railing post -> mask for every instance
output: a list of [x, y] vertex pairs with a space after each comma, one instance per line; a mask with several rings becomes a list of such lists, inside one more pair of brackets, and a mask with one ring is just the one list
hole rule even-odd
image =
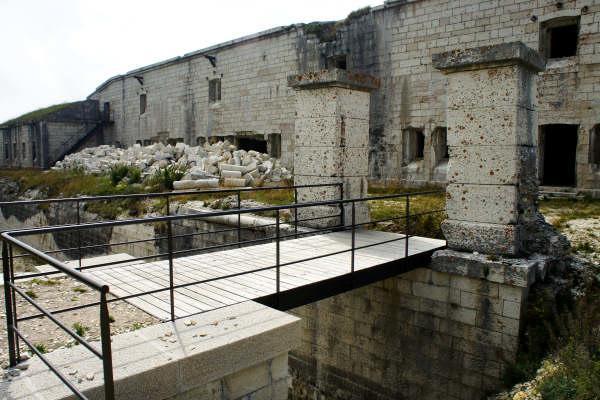
[[[173, 248], [172, 221], [169, 219], [167, 222], [168, 249], [169, 275], [170, 311], [171, 321], [174, 321], [175, 317], [175, 311], [174, 288], [174, 277], [173, 254]], [[170, 203], [169, 196], [167, 196], [166, 209], [167, 207], [167, 216], [170, 216]]]
[[410, 227], [410, 206], [409, 195], [406, 195], [405, 212], [405, 222], [406, 226], [405, 233], [405, 258], [408, 258], [409, 245]]
[[294, 209], [294, 231], [295, 237], [297, 240], [298, 236], [298, 206], [297, 208], [298, 200], [298, 191], [297, 187], [294, 187], [294, 205], [297, 205]]
[[[344, 227], [345, 227], [345, 208], [343, 202], [341, 202], [340, 205], [340, 212], [341, 226]], [[344, 193], [343, 182], [339, 184], [340, 190], [340, 200], [343, 200], [344, 198]], [[353, 205], [354, 207], [354, 203], [352, 203]]]
[[[10, 281], [13, 286], [11, 287], [13, 314], [14, 317], [13, 322], [14, 329], [18, 329], [17, 310], [16, 304], [16, 300], [17, 296], [15, 294], [16, 292], [14, 288], [15, 282], [15, 276], [14, 259], [13, 248], [12, 244], [8, 244], [9, 258], [9, 265]], [[15, 332], [14, 336], [15, 340], [15, 345], [16, 359], [20, 361], [20, 346], [19, 342], [20, 340], [19, 336]]]
[[354, 273], [355, 267], [355, 227], [356, 222], [355, 217], [355, 203], [353, 200], [351, 204], [352, 206], [352, 213], [351, 220], [352, 224], [351, 231], [351, 272]]
[[10, 286], [10, 263], [9, 259], [8, 246], [6, 241], [2, 241], [2, 252], [3, 274], [4, 285], [5, 303], [5, 307], [7, 327], [9, 358], [9, 366], [14, 367], [17, 363], [17, 358], [15, 334], [13, 330], [15, 317], [13, 313], [14, 310], [13, 305], [14, 300], [13, 293]]
[[277, 303], [279, 307], [280, 282], [280, 211], [278, 208], [276, 211], [276, 283]]
[[[77, 235], [78, 249], [78, 261], [79, 271], [83, 270], [82, 269], [82, 259], [81, 236], [82, 236], [80, 231], [76, 231]], [[76, 210], [77, 225], [79, 226], [81, 222], [80, 215], [80, 203], [79, 199], [77, 199], [76, 204], [77, 212]]]
[[237, 192], [237, 207], [238, 211], [237, 218], [237, 237], [238, 247], [240, 247], [241, 239], [241, 214], [239, 211], [241, 208], [241, 192], [239, 189]]
[[100, 305], [100, 329], [102, 352], [103, 370], [105, 394], [105, 400], [114, 400], [115, 396], [114, 391], [114, 384], [112, 360], [112, 355], [110, 331], [110, 320], [106, 295], [108, 291], [108, 286], [103, 286], [100, 293], [101, 294]]

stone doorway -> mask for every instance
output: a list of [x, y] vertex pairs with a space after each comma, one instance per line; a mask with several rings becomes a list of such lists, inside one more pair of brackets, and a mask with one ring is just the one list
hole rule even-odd
[[542, 185], [549, 186], [576, 186], [576, 154], [578, 125], [564, 124], [551, 124], [541, 126], [540, 135], [540, 178]]
[[267, 141], [265, 140], [263, 135], [249, 135], [247, 136], [237, 136], [236, 142], [238, 149], [249, 151], [249, 150], [253, 150], [257, 151], [261, 153], [267, 153]]

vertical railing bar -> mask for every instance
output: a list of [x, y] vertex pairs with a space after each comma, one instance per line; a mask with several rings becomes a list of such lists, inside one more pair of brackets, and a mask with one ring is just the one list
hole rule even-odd
[[352, 224], [351, 231], [351, 272], [354, 273], [355, 269], [355, 230], [356, 226], [355, 211], [355, 201], [351, 201], [352, 209], [352, 213], [351, 220]]
[[[297, 240], [298, 236], [298, 207], [294, 207], [294, 229], [295, 237]], [[297, 205], [298, 203], [298, 190], [295, 186], [294, 189], [294, 204]]]
[[[345, 207], [343, 203], [340, 203], [341, 207], [340, 212], [341, 226], [344, 227], [345, 227]], [[339, 182], [340, 194], [340, 200], [343, 200], [344, 198], [344, 193], [343, 182], [341, 182], [340, 184]]]
[[[8, 247], [9, 255], [9, 267], [10, 280], [13, 285], [15, 285], [14, 262], [14, 256], [13, 247], [10, 243]], [[15, 290], [13, 286], [11, 286], [12, 303], [14, 320], [13, 324], [14, 328], [18, 329], [17, 311]], [[16, 360], [19, 361], [20, 359], [20, 339], [18, 335], [14, 332], [15, 344]]]
[[[241, 213], [238, 212], [237, 217], [237, 237], [238, 247], [240, 247], [241, 239]], [[237, 190], [237, 209], [240, 210], [241, 208], [241, 190]]]
[[8, 342], [9, 358], [9, 366], [14, 367], [17, 363], [15, 335], [13, 329], [15, 318], [13, 305], [14, 299], [13, 292], [10, 287], [9, 282], [11, 274], [10, 273], [10, 268], [8, 248], [7, 242], [3, 240], [2, 247], [2, 253], [3, 275], [4, 284], [5, 304]]
[[[173, 290], [174, 282], [174, 277], [173, 254], [173, 248], [172, 225], [172, 221], [168, 219], [167, 225], [168, 247], [169, 274], [170, 311], [171, 321], [175, 321], [175, 309], [174, 288]], [[167, 215], [170, 215], [170, 204], [169, 195], [166, 198], [166, 203]]]
[[110, 331], [110, 320], [106, 295], [109, 287], [105, 286], [101, 289], [100, 310], [100, 329], [102, 352], [103, 372], [104, 378], [105, 400], [114, 400], [115, 396], [114, 391], [114, 382], [112, 360], [112, 355]]
[[[79, 271], [83, 270], [82, 269], [82, 251], [81, 234], [77, 234], [78, 250], [78, 261]], [[77, 219], [77, 225], [80, 225], [81, 221], [80, 216], [80, 203], [79, 198], [76, 202], [77, 212], [76, 211]]]
[[279, 293], [280, 295], [280, 212], [278, 209], [276, 212], [276, 285], [277, 301], [278, 307], [280, 302], [279, 300], [280, 298]]
[[405, 236], [405, 258], [408, 258], [409, 247], [410, 225], [410, 204], [409, 195], [406, 195], [405, 212], [406, 223]]

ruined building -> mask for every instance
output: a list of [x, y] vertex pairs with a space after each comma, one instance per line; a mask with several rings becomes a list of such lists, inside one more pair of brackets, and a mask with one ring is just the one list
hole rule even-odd
[[[372, 181], [398, 181], [415, 185], [447, 181], [446, 108], [447, 78], [432, 67], [431, 54], [456, 49], [519, 41], [539, 51], [547, 60], [546, 69], [538, 79], [539, 111], [539, 177], [543, 187], [574, 187], [580, 191], [598, 195], [600, 191], [600, 0], [528, 0], [453, 1], [449, 0], [388, 0], [381, 6], [355, 11], [342, 21], [301, 24], [276, 28], [173, 58], [108, 79], [89, 96], [110, 119], [111, 124], [104, 124], [102, 142], [123, 146], [157, 141], [199, 143], [217, 138], [230, 138], [242, 148], [260, 150], [281, 158], [285, 164], [292, 166], [295, 139], [294, 90], [287, 86], [287, 77], [294, 74], [334, 68], [367, 73], [381, 79], [381, 87], [372, 93], [369, 132], [369, 176]], [[344, 117], [327, 122], [341, 127], [362, 122]], [[524, 124], [528, 121], [496, 121], [500, 124]], [[4, 136], [15, 128], [4, 127]], [[9, 157], [21, 156], [8, 152]]]

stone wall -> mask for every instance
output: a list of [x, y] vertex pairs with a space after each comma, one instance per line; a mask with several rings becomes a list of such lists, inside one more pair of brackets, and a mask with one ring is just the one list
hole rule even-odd
[[[333, 36], [303, 25], [279, 28], [134, 71], [110, 80], [90, 96], [110, 104], [116, 121], [109, 140], [129, 145], [138, 140], [147, 140], [161, 133], [193, 143], [197, 137], [228, 135], [250, 132], [261, 134], [278, 133], [282, 134], [282, 155], [286, 165], [291, 166], [294, 140], [293, 91], [286, 87], [285, 75], [318, 70], [327, 67], [332, 57], [346, 57], [348, 69], [367, 73], [381, 78], [381, 88], [372, 94], [370, 125], [370, 178], [379, 181], [401, 181], [417, 185], [429, 182], [445, 182], [445, 159], [436, 154], [434, 133], [445, 127], [446, 78], [432, 67], [431, 55], [456, 48], [483, 46], [520, 40], [533, 49], [540, 48], [541, 24], [556, 18], [578, 16], [580, 25], [577, 56], [550, 60], [547, 69], [539, 78], [540, 111], [539, 125], [565, 123], [579, 125], [576, 163], [577, 187], [591, 189], [600, 187], [600, 172], [590, 159], [590, 130], [599, 123], [600, 107], [598, 96], [600, 25], [600, 3], [596, 0], [573, 0], [561, 2], [538, 0], [453, 1], [449, 0], [404, 0], [386, 2], [359, 17], [338, 24]], [[405, 158], [411, 130], [417, 129], [425, 135], [423, 157]], [[208, 103], [208, 79], [221, 77], [222, 100], [214, 104]], [[148, 110], [140, 116], [139, 99], [140, 93], [147, 93]], [[216, 56], [216, 68], [212, 66], [203, 54]], [[133, 76], [144, 76], [143, 85]]]
[[[163, 323], [111, 337], [113, 369], [116, 399], [173, 400], [193, 399], [198, 400], [287, 399], [289, 377], [287, 353], [299, 343], [299, 319], [254, 302], [249, 301], [193, 316], [189, 319]], [[17, 377], [0, 382], [0, 396], [6, 399], [73, 399], [72, 394], [38, 357], [31, 357]], [[90, 399], [104, 399], [103, 368], [98, 358], [81, 345], [54, 351], [46, 355], [50, 362], [69, 379]], [[91, 345], [99, 347], [99, 342]]]
[[447, 263], [442, 262], [423, 268], [293, 310], [292, 314], [302, 318], [302, 346], [290, 353], [293, 399], [311, 399], [318, 398], [345, 399], [354, 398], [387, 400], [410, 399], [481, 399], [483, 395], [499, 388], [506, 363], [514, 360], [518, 346], [519, 320], [529, 287], [535, 278], [528, 269], [517, 270], [505, 267], [501, 262], [494, 263], [486, 275], [476, 268], [447, 271]]
[[[115, 122], [113, 132], [106, 134], [122, 145], [130, 146], [139, 141], [143, 143], [161, 138], [180, 139], [195, 145], [201, 138], [251, 133], [263, 135], [266, 141], [269, 134], [281, 134], [282, 159], [286, 165], [291, 165], [293, 150], [293, 123], [294, 117], [293, 90], [287, 87], [287, 76], [298, 69], [297, 43], [303, 33], [291, 27], [278, 29], [232, 44], [227, 44], [191, 54], [154, 66], [147, 67], [108, 81], [89, 97], [110, 103]], [[209, 80], [220, 79], [221, 100], [209, 102]], [[140, 109], [140, 97], [142, 93], [146, 95], [147, 107], [143, 114]], [[215, 57], [215, 66], [204, 55]], [[139, 81], [135, 76], [144, 78]]]

